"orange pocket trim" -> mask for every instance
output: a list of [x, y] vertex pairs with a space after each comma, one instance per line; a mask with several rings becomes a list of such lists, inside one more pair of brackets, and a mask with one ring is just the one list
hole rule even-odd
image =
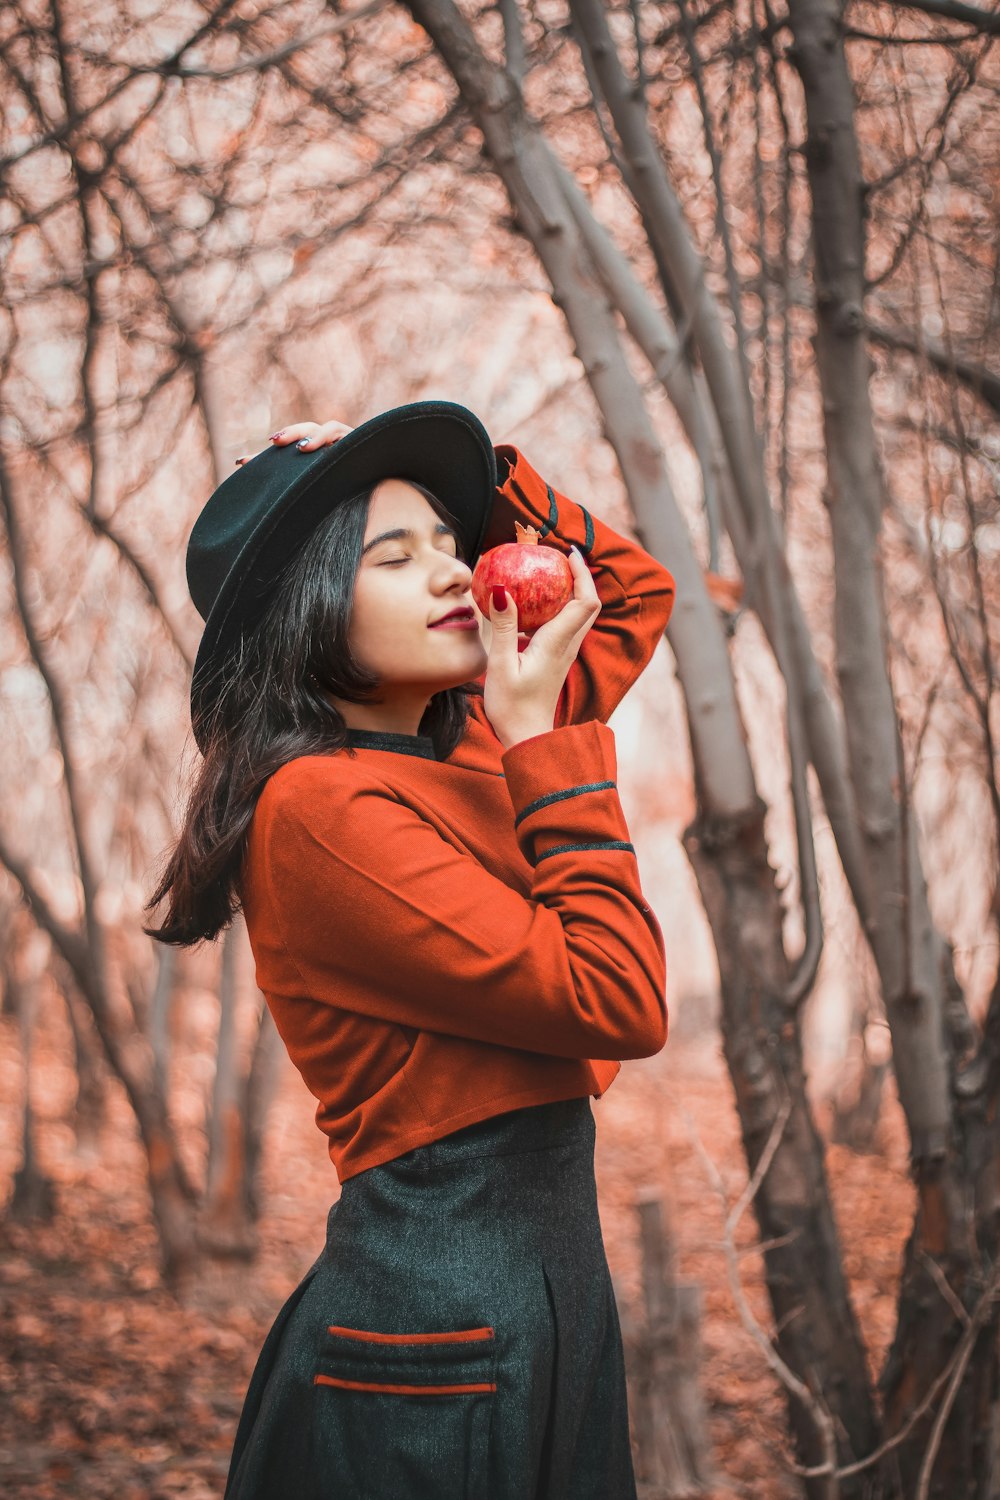
[[327, 1331], [331, 1334], [352, 1339], [382, 1343], [422, 1343], [467, 1342], [494, 1338], [494, 1329], [490, 1327], [457, 1331], [403, 1334], [392, 1334], [354, 1329], [336, 1326], [329, 1326]]
[[440, 1395], [487, 1392], [495, 1392], [496, 1383], [486, 1383], [459, 1385], [425, 1385], [369, 1383], [340, 1379], [318, 1373], [314, 1378], [314, 1384], [332, 1386], [344, 1389], [405, 1395]]

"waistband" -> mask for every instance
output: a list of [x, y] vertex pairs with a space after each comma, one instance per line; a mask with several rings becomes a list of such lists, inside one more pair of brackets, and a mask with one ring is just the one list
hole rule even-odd
[[589, 1096], [574, 1098], [525, 1107], [490, 1117], [442, 1137], [417, 1150], [414, 1154], [426, 1153], [431, 1161], [439, 1163], [485, 1156], [512, 1155], [578, 1144], [586, 1146], [594, 1142], [596, 1129]]
[[431, 1227], [435, 1236], [462, 1225], [467, 1243], [492, 1243], [501, 1233], [526, 1245], [563, 1244], [566, 1235], [600, 1236], [594, 1169], [596, 1126], [590, 1095], [519, 1108], [479, 1121], [347, 1178], [327, 1218], [326, 1247], [316, 1265], [326, 1264], [331, 1254], [370, 1257], [403, 1235], [411, 1249]]
[[341, 1197], [364, 1191], [366, 1183], [376, 1181], [385, 1174], [392, 1176], [397, 1170], [412, 1168], [427, 1169], [457, 1162], [558, 1150], [593, 1151], [596, 1135], [596, 1127], [589, 1094], [581, 1097], [524, 1107], [489, 1117], [406, 1152], [389, 1161], [351, 1176], [341, 1186]]

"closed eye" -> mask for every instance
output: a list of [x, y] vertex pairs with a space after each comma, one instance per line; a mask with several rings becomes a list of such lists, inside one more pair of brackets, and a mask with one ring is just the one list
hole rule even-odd
[[[407, 557], [395, 559], [389, 559], [378, 565], [381, 566], [396, 566], [411, 560]], [[454, 555], [457, 559], [463, 560], [461, 551], [457, 549]]]

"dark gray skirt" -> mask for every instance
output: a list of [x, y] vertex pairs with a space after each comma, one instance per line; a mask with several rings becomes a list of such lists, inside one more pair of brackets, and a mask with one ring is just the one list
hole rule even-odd
[[589, 1097], [504, 1112], [346, 1180], [329, 1216], [326, 1248], [280, 1312], [264, 1344], [249, 1386], [235, 1442], [224, 1500], [635, 1500], [621, 1334], [598, 1215], [594, 1162], [595, 1125]]

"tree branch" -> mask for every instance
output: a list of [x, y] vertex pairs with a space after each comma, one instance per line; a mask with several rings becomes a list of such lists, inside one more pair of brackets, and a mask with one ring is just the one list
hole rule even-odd
[[327, 25], [304, 37], [296, 37], [267, 53], [256, 54], [223, 68], [207, 65], [181, 67], [174, 58], [157, 63], [131, 65], [132, 75], [155, 74], [174, 76], [182, 79], [205, 78], [219, 81], [251, 72], [262, 72], [273, 66], [327, 38], [341, 33], [351, 26], [385, 8], [390, 0], [368, 0], [365, 4], [338, 17]]
[[33, 662], [46, 688], [54, 730], [63, 762], [63, 775], [84, 902], [87, 936], [93, 960], [99, 971], [103, 966], [103, 939], [95, 913], [95, 904], [99, 883], [86, 834], [82, 795], [69, 733], [68, 705], [62, 686], [54, 674], [35, 625], [26, 587], [27, 557], [4, 455], [0, 452], [0, 510], [3, 514], [13, 577], [14, 593], [22, 630]]
[[825, 1479], [827, 1500], [839, 1500], [836, 1439], [832, 1414], [820, 1396], [800, 1379], [781, 1356], [756, 1319], [744, 1292], [735, 1242], [735, 1231], [741, 1219], [756, 1197], [779, 1146], [791, 1113], [792, 1100], [787, 1096], [776, 1115], [763, 1150], [754, 1170], [735, 1204], [731, 1206], [721, 1174], [702, 1142], [693, 1118], [685, 1108], [684, 1113], [690, 1137], [705, 1171], [720, 1200], [725, 1215], [722, 1244], [731, 1292], [741, 1323], [786, 1391], [797, 1399], [808, 1412], [817, 1430], [824, 1457], [823, 1463], [808, 1470], [810, 1477]]
[[954, 376], [994, 411], [1000, 414], [1000, 374], [983, 365], [962, 358], [952, 353], [941, 341], [925, 336], [919, 339], [911, 330], [890, 327], [874, 320], [869, 316], [866, 320], [867, 335], [871, 340], [889, 349], [906, 351], [924, 359], [942, 374]]
[[979, 6], [964, 3], [960, 0], [875, 0], [897, 12], [904, 9], [916, 10], [946, 20], [961, 22], [973, 27], [976, 32], [987, 34], [1000, 34], [1000, 11], [988, 11]]

